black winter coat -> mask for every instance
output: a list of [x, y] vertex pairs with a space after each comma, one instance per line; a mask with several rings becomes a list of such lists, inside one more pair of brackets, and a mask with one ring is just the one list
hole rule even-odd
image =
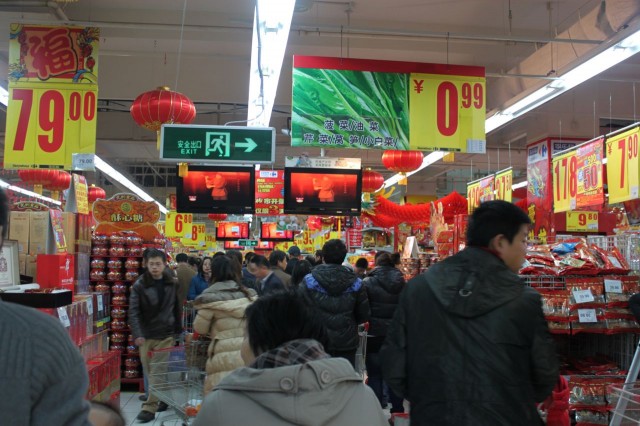
[[550, 394], [558, 379], [558, 361], [554, 344], [543, 315], [540, 294], [527, 286], [496, 256], [480, 248], [469, 247], [459, 253], [433, 266], [425, 273], [411, 280], [407, 285], [380, 353], [384, 378], [394, 392], [411, 402], [411, 426], [433, 425], [484, 426], [541, 425], [534, 403], [542, 401]]
[[372, 270], [369, 274], [363, 281], [367, 294], [371, 311], [369, 334], [372, 336], [386, 336], [388, 328], [390, 324], [400, 299], [400, 293], [404, 289], [405, 283], [404, 276], [400, 270], [392, 266], [378, 266]]
[[315, 267], [311, 273], [305, 276], [299, 290], [311, 305], [316, 307], [317, 314], [325, 325], [328, 333], [329, 341], [328, 353], [356, 351], [359, 341], [357, 331], [357, 325], [369, 321], [370, 311], [367, 296], [362, 282], [353, 271], [341, 265], [329, 264], [323, 264]]

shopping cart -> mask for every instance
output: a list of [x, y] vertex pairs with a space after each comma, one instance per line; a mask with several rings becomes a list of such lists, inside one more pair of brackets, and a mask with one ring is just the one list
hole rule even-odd
[[[200, 349], [202, 345], [198, 342], [183, 345], [150, 352], [149, 364], [150, 368], [149, 381], [149, 391], [157, 396], [159, 400], [165, 402], [169, 407], [174, 409], [176, 417], [183, 422], [183, 425], [188, 425], [198, 413], [203, 399], [203, 387], [206, 374], [199, 365], [193, 365], [190, 359], [197, 359], [191, 353]], [[173, 418], [164, 418], [161, 424], [163, 426], [165, 421], [174, 420]]]
[[369, 323], [366, 323], [358, 325], [358, 329], [359, 343], [356, 353], [355, 360], [355, 369], [357, 373], [364, 377], [366, 368], [366, 356], [367, 336], [369, 325]]

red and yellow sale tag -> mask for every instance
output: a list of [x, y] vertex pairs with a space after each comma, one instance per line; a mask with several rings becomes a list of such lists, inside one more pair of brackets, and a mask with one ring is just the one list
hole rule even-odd
[[566, 230], [569, 232], [598, 232], [598, 219], [599, 217], [598, 212], [582, 211], [566, 211]]
[[180, 238], [180, 242], [185, 246], [195, 247], [197, 248], [204, 249], [206, 246], [206, 227], [205, 223], [198, 222], [194, 222], [187, 227], [184, 237]]
[[169, 238], [180, 238], [184, 237], [186, 233], [191, 231], [191, 227], [193, 223], [193, 214], [189, 213], [178, 213], [174, 211], [170, 211], [166, 213], [165, 228], [165, 236]]
[[576, 203], [577, 207], [601, 206], [604, 202], [603, 161], [604, 137], [581, 146], [577, 150], [577, 188]]
[[606, 139], [607, 174], [608, 192], [609, 196], [608, 203], [612, 204], [639, 198], [639, 186], [640, 182], [638, 148], [638, 135], [640, 132], [640, 127], [635, 128], [613, 136]]
[[97, 105], [97, 89], [86, 86], [71, 88], [67, 85], [60, 85], [56, 87], [46, 84], [28, 83], [30, 84], [14, 84], [9, 90], [9, 103], [7, 113], [6, 133], [4, 155], [4, 165], [5, 169], [26, 168], [45, 168], [72, 169], [72, 153], [95, 153]]
[[495, 180], [494, 184], [496, 192], [495, 199], [499, 200], [503, 200], [508, 202], [512, 202], [512, 190], [513, 170], [511, 168], [495, 173]]
[[445, 151], [473, 152], [474, 148], [468, 148], [486, 140], [485, 131], [485, 104], [486, 100], [485, 85], [485, 78], [472, 76], [411, 73], [409, 82], [410, 86], [409, 104], [410, 108], [410, 149], [428, 151], [436, 150]]
[[576, 208], [577, 185], [577, 162], [576, 151], [572, 151], [553, 158], [552, 166], [554, 207], [555, 213], [571, 210]]
[[480, 205], [480, 181], [475, 181], [467, 184], [467, 190], [468, 214], [472, 214], [475, 209]]
[[75, 200], [78, 213], [83, 214], [89, 214], [88, 195], [88, 190], [86, 178], [85, 176], [79, 175], [74, 173], [72, 175], [73, 179], [73, 183], [75, 195]]

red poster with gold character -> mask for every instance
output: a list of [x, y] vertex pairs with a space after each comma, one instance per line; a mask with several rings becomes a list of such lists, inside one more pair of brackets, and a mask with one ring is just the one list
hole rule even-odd
[[122, 193], [114, 195], [111, 199], [106, 200], [100, 199], [93, 203], [93, 214], [95, 219], [98, 224], [96, 228], [96, 233], [103, 233], [108, 234], [121, 231], [135, 231], [147, 242], [152, 242], [156, 238], [161, 236], [156, 226], [156, 224], [160, 217], [160, 212], [157, 204], [152, 201], [144, 201], [135, 195]]

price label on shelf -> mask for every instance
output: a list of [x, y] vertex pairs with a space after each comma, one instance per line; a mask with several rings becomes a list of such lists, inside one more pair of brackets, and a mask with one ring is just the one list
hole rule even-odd
[[605, 279], [604, 281], [605, 287], [605, 291], [608, 293], [622, 293], [622, 282], [619, 280]]
[[97, 308], [99, 312], [104, 310], [103, 301], [103, 299], [102, 294], [98, 294], [97, 297]]
[[93, 302], [91, 297], [89, 297], [86, 301], [87, 309], [89, 317], [90, 316], [92, 316], [94, 312], [93, 307]]
[[595, 309], [580, 309], [578, 310], [578, 314], [579, 322], [582, 323], [597, 323], [598, 321]]
[[60, 321], [64, 327], [70, 327], [71, 325], [70, 320], [67, 314], [66, 308], [64, 307], [60, 307], [58, 308], [57, 309], [58, 317]]
[[605, 150], [607, 160], [608, 204], [613, 204], [638, 198], [638, 188], [640, 185], [639, 164], [638, 147], [638, 134], [640, 131], [640, 126], [613, 136], [607, 139]]
[[583, 232], [598, 232], [598, 224], [599, 216], [598, 212], [567, 211], [566, 214], [566, 231]]
[[590, 289], [585, 289], [587, 290], [573, 290], [573, 296], [577, 304], [584, 303], [592, 302], [595, 300], [593, 295]]
[[572, 151], [553, 158], [552, 167], [553, 186], [554, 212], [564, 212], [576, 207], [577, 185], [577, 163], [576, 151]]
[[622, 268], [622, 265], [618, 259], [614, 256], [607, 256], [608, 260], [612, 263], [614, 267], [618, 268]]

